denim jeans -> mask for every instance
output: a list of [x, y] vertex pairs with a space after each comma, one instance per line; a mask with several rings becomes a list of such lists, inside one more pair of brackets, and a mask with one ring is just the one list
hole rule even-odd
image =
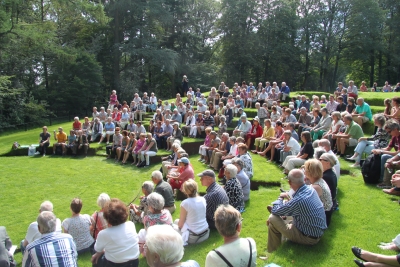
[[360, 163], [361, 157], [363, 153], [365, 153], [370, 154], [371, 152], [374, 148], [373, 144], [375, 143], [372, 141], [368, 141], [364, 140], [360, 142], [359, 142], [356, 147], [354, 151], [358, 153], [358, 155], [356, 161], [358, 163]]
[[381, 167], [380, 182], [383, 181], [384, 174], [385, 164], [387, 160], [393, 157], [392, 155], [386, 154], [382, 154], [381, 157]]

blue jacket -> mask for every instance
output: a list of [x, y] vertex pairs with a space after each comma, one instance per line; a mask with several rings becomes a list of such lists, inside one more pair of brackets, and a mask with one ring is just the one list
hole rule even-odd
[[290, 94], [290, 88], [287, 86], [283, 87], [281, 87], [281, 93], [284, 93], [288, 95]]

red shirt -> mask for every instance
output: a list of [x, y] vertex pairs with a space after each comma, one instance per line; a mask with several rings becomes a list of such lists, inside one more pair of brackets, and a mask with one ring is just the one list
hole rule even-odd
[[120, 112], [116, 112], [115, 114], [115, 111], [112, 115], [112, 120], [115, 121], [120, 121], [121, 117], [121, 113]]
[[73, 125], [73, 129], [76, 130], [80, 130], [81, 128], [81, 122], [79, 121], [74, 121]]
[[393, 137], [392, 138], [390, 143], [388, 147], [390, 151], [391, 148], [393, 148], [395, 149], [395, 151], [399, 151], [400, 139], [400, 134], [399, 136]]

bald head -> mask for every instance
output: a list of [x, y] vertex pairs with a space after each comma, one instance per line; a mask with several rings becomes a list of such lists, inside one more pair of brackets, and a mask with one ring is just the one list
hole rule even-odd
[[288, 175], [288, 179], [292, 188], [293, 189], [295, 190], [301, 187], [304, 183], [304, 179], [305, 177], [303, 171], [299, 169], [294, 169], [290, 171]]

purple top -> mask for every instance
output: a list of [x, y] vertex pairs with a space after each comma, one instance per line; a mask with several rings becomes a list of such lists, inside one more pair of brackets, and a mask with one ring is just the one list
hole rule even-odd
[[145, 142], [144, 140], [140, 139], [139, 139], [136, 144], [136, 146], [133, 152], [136, 153], [141, 149]]

